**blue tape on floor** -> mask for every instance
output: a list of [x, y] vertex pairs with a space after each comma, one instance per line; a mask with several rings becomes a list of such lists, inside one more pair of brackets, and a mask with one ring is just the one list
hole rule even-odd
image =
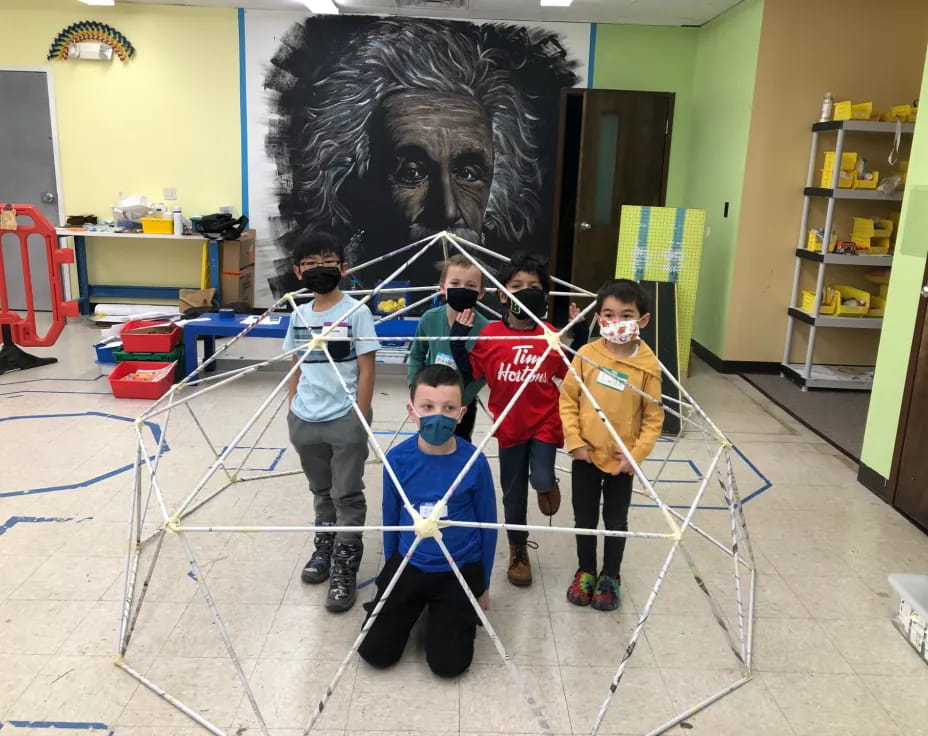
[[[109, 726], [103, 723], [91, 722], [46, 721], [27, 721], [11, 720], [6, 723], [15, 728], [52, 729], [91, 730], [98, 730], [109, 731]], [[110, 730], [110, 734], [114, 733]]]
[[[35, 488], [25, 490], [0, 492], [0, 498], [22, 496], [70, 490], [90, 486], [132, 469], [134, 464], [130, 463], [83, 481], [55, 486]], [[0, 422], [19, 420], [38, 419], [49, 419], [79, 417], [95, 417], [135, 424], [135, 418], [95, 411], [80, 412], [26, 415], [17, 415], [6, 417], [0, 417]], [[148, 420], [142, 423], [150, 430], [156, 447], [160, 441], [162, 433], [160, 425]], [[163, 442], [162, 453], [168, 452], [170, 448], [167, 442]], [[153, 455], [149, 460], [154, 460]]]
[[0, 536], [19, 523], [35, 523], [58, 522], [65, 522], [73, 520], [73, 517], [38, 517], [14, 516], [7, 519], [7, 521], [0, 525]]

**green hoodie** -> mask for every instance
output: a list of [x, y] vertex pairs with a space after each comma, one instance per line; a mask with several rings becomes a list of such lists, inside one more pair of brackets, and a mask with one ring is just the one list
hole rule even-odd
[[[410, 386], [417, 371], [424, 366], [439, 363], [456, 369], [449, 340], [440, 340], [436, 341], [414, 341], [410, 349], [408, 363], [408, 382]], [[439, 337], [448, 337], [450, 333], [446, 305], [430, 309], [421, 316], [416, 332], [416, 336]], [[482, 379], [464, 386], [463, 405], [469, 405], [478, 393], [487, 383]], [[468, 334], [474, 339], [489, 321], [475, 310], [474, 323]], [[473, 347], [474, 340], [467, 340], [468, 351]]]

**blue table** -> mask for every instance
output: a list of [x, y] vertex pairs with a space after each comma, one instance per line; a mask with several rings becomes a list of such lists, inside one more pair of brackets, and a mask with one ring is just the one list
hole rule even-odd
[[[233, 337], [249, 326], [243, 322], [247, 316], [237, 315], [233, 318], [221, 318], [218, 313], [206, 313], [196, 320], [188, 322], [183, 326], [184, 342], [184, 364], [183, 376], [192, 373], [200, 362], [198, 355], [197, 340], [202, 336], [204, 343], [204, 361], [210, 358], [215, 352], [215, 337]], [[408, 344], [402, 348], [403, 341], [396, 338], [414, 336], [419, 319], [395, 319], [376, 324], [376, 334], [383, 339], [387, 347], [392, 346], [394, 350], [383, 350], [384, 355], [379, 357], [379, 362], [406, 362], [395, 358], [397, 352], [407, 353]], [[282, 341], [286, 334], [290, 320], [290, 314], [279, 314], [280, 320], [277, 324], [257, 323], [248, 334], [248, 337], [278, 338]], [[393, 360], [388, 359], [387, 353], [392, 353]], [[214, 363], [207, 370], [216, 369]]]
[[[188, 322], [183, 326], [184, 344], [184, 376], [193, 372], [199, 363], [197, 344], [198, 338], [203, 337], [204, 343], [204, 361], [210, 358], [215, 352], [215, 337], [233, 337], [249, 326], [243, 322], [247, 316], [237, 315], [233, 318], [221, 318], [218, 313], [206, 313], [196, 320]], [[275, 324], [257, 323], [248, 334], [248, 337], [276, 338], [281, 340], [285, 337], [290, 321], [290, 314], [281, 314], [279, 323]], [[216, 368], [214, 363], [207, 370]]]

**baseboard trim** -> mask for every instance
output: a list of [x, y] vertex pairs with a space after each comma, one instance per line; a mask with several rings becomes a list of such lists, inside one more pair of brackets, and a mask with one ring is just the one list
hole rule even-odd
[[724, 374], [757, 373], [775, 374], [780, 372], [781, 368], [780, 364], [775, 362], [749, 361], [732, 361], [724, 360], [696, 341], [691, 340], [692, 348], [694, 353], [718, 372]]
[[859, 468], [857, 478], [858, 482], [872, 492], [881, 499], [889, 503], [890, 501], [889, 495], [888, 480], [878, 472], [861, 462]]

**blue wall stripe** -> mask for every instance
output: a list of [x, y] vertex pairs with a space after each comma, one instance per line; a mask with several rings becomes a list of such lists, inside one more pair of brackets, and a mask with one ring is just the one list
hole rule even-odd
[[587, 74], [587, 88], [593, 88], [593, 77], [595, 61], [595, 55], [597, 31], [597, 23], [591, 23], [590, 26], [589, 51]]
[[247, 215], [249, 210], [248, 157], [246, 75], [245, 58], [245, 8], [238, 8], [239, 67], [240, 83], [240, 117], [241, 139], [241, 162], [242, 184], [241, 194], [242, 202], [242, 213]]

